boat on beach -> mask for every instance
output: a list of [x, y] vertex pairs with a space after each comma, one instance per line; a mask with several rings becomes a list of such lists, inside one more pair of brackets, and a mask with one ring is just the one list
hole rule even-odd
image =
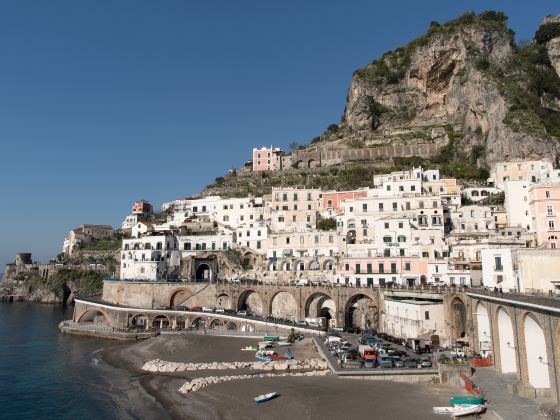
[[261, 349], [272, 348], [273, 346], [273, 342], [267, 341], [260, 341], [262, 342], [258, 342], [258, 348]]
[[445, 414], [449, 415], [453, 418], [479, 413], [484, 410], [484, 404], [458, 404], [452, 407], [434, 407], [433, 410], [434, 414]]
[[259, 404], [271, 400], [277, 396], [277, 393], [275, 392], [271, 392], [273, 393], [263, 394], [258, 396], [253, 399], [255, 403]]
[[256, 351], [258, 350], [258, 346], [254, 345], [247, 345], [243, 347], [241, 347], [241, 351]]
[[291, 344], [290, 342], [286, 341], [279, 341], [277, 342], [278, 346], [290, 346]]
[[486, 400], [484, 395], [476, 396], [471, 395], [469, 396], [459, 396], [451, 397], [449, 400], [450, 404], [454, 406], [457, 405], [465, 404], [469, 404], [474, 405], [483, 404]]

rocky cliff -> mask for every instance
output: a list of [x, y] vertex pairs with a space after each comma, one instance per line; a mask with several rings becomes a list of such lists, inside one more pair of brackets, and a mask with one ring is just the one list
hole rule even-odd
[[560, 36], [558, 18], [547, 17], [537, 32], [546, 32], [527, 45], [515, 45], [513, 33], [506, 25], [507, 19], [501, 12], [485, 12], [478, 15], [470, 13], [441, 25], [433, 21], [427, 33], [404, 47], [386, 53], [379, 59], [354, 72], [349, 90], [342, 124], [330, 126], [326, 132], [311, 143], [310, 149], [368, 148], [383, 145], [437, 143], [441, 148], [444, 160], [463, 160], [486, 166], [495, 161], [556, 156], [560, 134], [560, 81], [558, 74], [560, 63]]

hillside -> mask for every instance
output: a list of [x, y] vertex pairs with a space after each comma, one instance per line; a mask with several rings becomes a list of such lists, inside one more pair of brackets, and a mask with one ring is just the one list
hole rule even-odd
[[[456, 19], [443, 24], [432, 22], [426, 34], [357, 70], [353, 74], [341, 123], [330, 125], [325, 132], [293, 153], [293, 162], [298, 171], [285, 171], [284, 176], [252, 174], [241, 177], [237, 174], [227, 176], [208, 188], [205, 194], [239, 195], [267, 191], [274, 185], [321, 186], [325, 184], [341, 188], [370, 185], [372, 177], [365, 177], [358, 182], [347, 182], [348, 164], [352, 165], [352, 171], [370, 173], [417, 164], [439, 167], [444, 174], [466, 180], [484, 180], [491, 164], [497, 161], [546, 157], [556, 159], [560, 137], [560, 23], [559, 17], [547, 17], [536, 31], [535, 40], [521, 45], [515, 43], [514, 34], [507, 26], [507, 18], [502, 12], [484, 12], [479, 15], [467, 13]], [[314, 166], [340, 167], [335, 171], [319, 171], [321, 176], [329, 175], [329, 180], [313, 179]]]

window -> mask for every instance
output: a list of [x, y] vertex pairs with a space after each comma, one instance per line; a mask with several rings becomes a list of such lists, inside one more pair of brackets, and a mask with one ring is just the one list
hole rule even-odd
[[391, 273], [393, 273], [393, 274], [397, 272], [397, 264], [395, 263], [391, 263]]
[[402, 229], [404, 227], [404, 223], [403, 222], [399, 222], [398, 225], [399, 229]]
[[500, 256], [496, 256], [495, 259], [495, 270], [498, 271], [503, 271], [502, 260]]
[[364, 213], [367, 212], [367, 204], [362, 204], [362, 210]]
[[398, 203], [397, 202], [393, 202], [392, 205], [392, 207], [393, 211], [397, 211], [398, 207]]
[[297, 211], [298, 209], [298, 205], [296, 204], [294, 204], [294, 211]]
[[425, 320], [429, 320], [430, 318], [429, 311], [425, 311]]
[[361, 266], [360, 264], [356, 264], [355, 267], [355, 273], [360, 274], [361, 270]]
[[410, 202], [406, 202], [405, 204], [405, 208], [406, 210], [410, 210], [411, 208]]
[[311, 201], [312, 199], [312, 195], [311, 193], [307, 193], [307, 201]]
[[273, 237], [272, 239], [272, 243], [273, 245], [277, 245], [277, 237]]
[[425, 251], [422, 252], [422, 257], [425, 258], [429, 258], [429, 252]]
[[261, 249], [261, 242], [260, 240], [256, 242], [256, 247], [257, 249]]
[[397, 237], [397, 242], [402, 243], [406, 242], [406, 237], [401, 235]]
[[314, 238], [314, 242], [315, 244], [319, 244], [319, 237], [317, 234]]
[[214, 250], [216, 249], [216, 243], [214, 242], [212, 242], [211, 249]]
[[304, 236], [302, 236], [304, 235], [300, 236], [299, 240], [300, 244], [304, 244]]
[[438, 203], [437, 201], [433, 201], [432, 204], [433, 208], [437, 208], [438, 207]]
[[384, 211], [383, 206], [384, 208], [383, 203], [380, 203], [378, 204], [379, 212], [383, 212]]
[[383, 242], [385, 243], [389, 243], [393, 241], [392, 240], [391, 236], [384, 236], [383, 238]]
[[299, 194], [295, 193], [293, 195], [293, 201], [298, 201], [298, 195]]
[[390, 224], [387, 222], [385, 224], [384, 222], [384, 227], [385, 229], [389, 229]]
[[297, 217], [296, 215], [292, 215], [292, 222], [294, 222], [295, 224]]
[[345, 270], [348, 271], [349, 271], [349, 265], [347, 262], [345, 265]]
[[282, 197], [283, 201], [288, 201], [288, 194], [286, 193], [284, 193]]
[[286, 244], [290, 244], [290, 237], [288, 237], [290, 236], [286, 237]]
[[308, 210], [312, 210], [312, 207], [310, 203], [307, 208]]
[[404, 266], [404, 270], [406, 271], [410, 271], [411, 269], [411, 263], [409, 262], [405, 262]]
[[391, 191], [391, 185], [387, 185], [386, 189], [387, 191]]
[[333, 208], [333, 205], [332, 200], [328, 200], [327, 204], [327, 208]]
[[553, 209], [552, 205], [547, 205], [547, 216], [552, 216], [553, 214]]
[[379, 272], [380, 273], [384, 273], [384, 263], [379, 263], [379, 268], [378, 266]]
[[367, 272], [368, 274], [372, 273], [372, 264], [370, 263], [368, 263], [366, 267], [367, 267]]
[[419, 207], [420, 209], [424, 209], [424, 202], [422, 201], [419, 202]]
[[388, 248], [384, 249], [384, 254], [383, 252], [384, 257], [390, 257], [390, 250], [391, 249]]
[[400, 185], [402, 186], [399, 186], [399, 191], [403, 192], [404, 190], [404, 186]]
[[365, 238], [366, 237], [368, 236], [368, 232], [367, 228], [365, 228], [362, 230], [362, 234]]
[[405, 250], [404, 248], [400, 248], [399, 251], [399, 255], [401, 256], [405, 256]]
[[330, 234], [328, 239], [329, 243], [333, 243], [334, 241], [334, 237], [331, 235]]
[[411, 188], [412, 193], [413, 192], [416, 191], [415, 185], [412, 185]]
[[546, 198], [550, 198], [550, 191], [546, 191], [545, 196], [546, 194]]
[[554, 220], [549, 220], [548, 222], [548, 226], [549, 230], [554, 230], [555, 228], [555, 224]]
[[283, 216], [279, 216], [278, 218], [278, 222], [282, 222], [280, 223], [284, 222], [284, 217]]
[[229, 221], [229, 217], [228, 215], [224, 215], [223, 217], [223, 221], [225, 222]]

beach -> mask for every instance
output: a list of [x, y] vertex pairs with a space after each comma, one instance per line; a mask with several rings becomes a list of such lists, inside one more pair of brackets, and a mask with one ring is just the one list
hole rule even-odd
[[[333, 375], [316, 377], [272, 377], [237, 380], [215, 384], [184, 396], [177, 391], [186, 381], [203, 376], [235, 375], [254, 372], [241, 369], [233, 370], [211, 370], [165, 373], [148, 373], [141, 369], [146, 361], [154, 359], [176, 362], [206, 363], [211, 362], [255, 361], [254, 352], [240, 351], [241, 346], [257, 343], [255, 339], [184, 334], [156, 337], [141, 341], [114, 346], [100, 352], [99, 357], [110, 366], [125, 370], [130, 376], [131, 382], [141, 386], [147, 400], [157, 402], [165, 413], [161, 418], [168, 416], [175, 419], [287, 419], [335, 419], [349, 417], [372, 417], [382, 419], [396, 418], [421, 420], [437, 418], [432, 413], [432, 406], [447, 405], [448, 398], [461, 391], [452, 387], [429, 383], [413, 384], [339, 378]], [[308, 338], [290, 348], [291, 353], [298, 359], [319, 357], [312, 347], [312, 341]], [[265, 404], [256, 405], [252, 400], [255, 396], [270, 392], [277, 392], [279, 397]], [[153, 410], [145, 413], [144, 419], [155, 414]]]

